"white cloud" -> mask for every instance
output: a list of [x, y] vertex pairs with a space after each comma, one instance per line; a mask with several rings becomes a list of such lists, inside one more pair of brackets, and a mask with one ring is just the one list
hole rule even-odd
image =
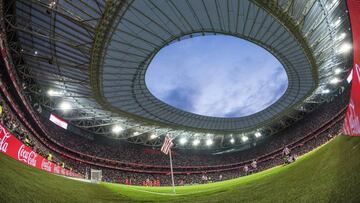
[[147, 72], [146, 78], [146, 82], [150, 90], [156, 97], [169, 104], [188, 111], [202, 115], [224, 117], [239, 117], [249, 115], [255, 113], [264, 109], [276, 101], [285, 91], [287, 87], [287, 77], [285, 71], [280, 63], [269, 53], [263, 49], [243, 40], [225, 36], [208, 36], [204, 37], [199, 37], [175, 43], [163, 49], [156, 55]]

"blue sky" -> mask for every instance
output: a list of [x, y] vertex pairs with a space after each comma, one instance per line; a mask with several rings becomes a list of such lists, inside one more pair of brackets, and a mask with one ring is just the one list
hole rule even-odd
[[260, 111], [264, 109], [272, 104], [281, 97], [286, 90], [288, 84], [286, 72], [280, 62], [271, 54], [264, 49], [248, 41], [229, 36], [220, 35], [212, 36], [195, 37], [171, 44], [165, 47], [155, 56], [148, 69], [145, 77], [147, 86], [152, 94], [164, 102], [170, 105], [183, 110], [202, 115], [220, 117], [240, 117], [250, 115]]

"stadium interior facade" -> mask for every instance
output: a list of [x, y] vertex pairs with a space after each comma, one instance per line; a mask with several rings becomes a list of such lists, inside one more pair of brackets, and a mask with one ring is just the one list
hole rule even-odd
[[[307, 1], [287, 0], [267, 1], [263, 0], [193, 1], [156, 1], [128, 0], [118, 1], [88, 0], [84, 1], [52, 0], [1, 0], [1, 38], [7, 57], [1, 61], [1, 98], [4, 111], [1, 124], [11, 130], [19, 139], [28, 141], [31, 147], [41, 155], [46, 156], [51, 152], [54, 162], [60, 163], [84, 176], [89, 173], [91, 168], [102, 170], [103, 181], [124, 183], [125, 179], [139, 186], [149, 180], [160, 181], [162, 185], [170, 185], [168, 157], [160, 153], [160, 148], [166, 135], [170, 135], [175, 143], [173, 154], [175, 181], [177, 185], [201, 183], [230, 179], [273, 167], [284, 162], [282, 154], [285, 146], [291, 149], [292, 153], [299, 156], [323, 144], [340, 133], [345, 111], [348, 103], [350, 88], [348, 77], [353, 65], [351, 28], [346, 2], [341, 0], [311, 0]], [[267, 50], [279, 60], [285, 69], [288, 79], [288, 88], [278, 101], [260, 112], [247, 116], [235, 118], [210, 117], [183, 111], [166, 104], [151, 94], [145, 83], [146, 70], [154, 56], [164, 47], [182, 40], [207, 35], [228, 35], [247, 40]], [[52, 114], [67, 122], [67, 129], [63, 129], [48, 120]], [[256, 160], [257, 166], [250, 165]]]

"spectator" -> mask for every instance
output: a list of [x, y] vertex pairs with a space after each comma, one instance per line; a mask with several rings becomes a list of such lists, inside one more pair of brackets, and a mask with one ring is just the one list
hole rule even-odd
[[244, 168], [243, 166], [243, 170], [245, 174], [246, 175], [247, 175], [249, 171], [248, 165], [245, 164]]
[[53, 159], [52, 154], [50, 153], [48, 153], [47, 158], [47, 160], [52, 161]]
[[291, 151], [290, 150], [286, 145], [283, 150], [283, 155], [286, 156], [290, 155]]
[[255, 160], [254, 159], [251, 163], [252, 170], [255, 171], [257, 168], [257, 161]]

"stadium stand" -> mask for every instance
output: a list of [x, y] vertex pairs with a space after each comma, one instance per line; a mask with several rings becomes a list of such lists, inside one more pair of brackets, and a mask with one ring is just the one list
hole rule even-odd
[[[42, 121], [47, 131], [48, 138], [46, 142], [33, 135], [20, 121], [5, 99], [1, 99], [2, 109], [1, 122], [23, 142], [45, 157], [52, 153], [54, 163], [64, 163], [66, 167], [84, 175], [89, 174], [91, 168], [103, 169], [103, 179], [108, 182], [115, 182], [127, 184], [156, 186], [161, 185], [170, 185], [168, 158], [155, 149], [145, 148], [140, 146], [125, 144], [100, 144], [68, 132], [56, 126], [45, 119]], [[345, 109], [348, 97], [339, 96], [334, 101], [324, 105], [307, 116], [312, 119], [303, 119], [295, 124], [290, 128], [280, 132], [265, 144], [243, 151], [218, 155], [200, 154], [175, 149], [174, 164], [176, 185], [195, 184], [225, 180], [264, 170], [286, 162], [282, 153], [284, 146], [288, 146], [295, 158], [325, 143], [339, 133], [341, 127]], [[250, 163], [257, 159], [257, 167], [253, 168]], [[244, 166], [248, 167], [250, 171], [244, 171]], [[346, 90], [343, 94], [349, 94]], [[51, 149], [59, 149], [54, 151]]]

